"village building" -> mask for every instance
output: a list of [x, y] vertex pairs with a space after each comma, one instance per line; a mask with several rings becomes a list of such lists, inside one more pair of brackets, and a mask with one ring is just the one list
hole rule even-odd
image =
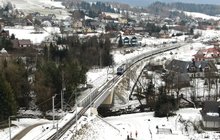
[[127, 46], [129, 45], [132, 46], [137, 46], [139, 42], [138, 43], [138, 38], [135, 36], [124, 36], [123, 39], [123, 44]]
[[7, 30], [2, 30], [0, 33], [1, 38], [2, 37], [9, 38], [9, 31]]
[[13, 44], [13, 48], [19, 48], [32, 47], [33, 45], [34, 44], [30, 41], [32, 40], [26, 39], [21, 39], [23, 40], [15, 39], [13, 40], [11, 40]]
[[83, 25], [82, 21], [78, 20], [74, 22], [73, 21], [73, 26], [72, 24], [73, 28], [77, 29], [81, 29], [83, 26]]
[[202, 49], [200, 50], [194, 55], [195, 61], [213, 61], [215, 63], [220, 63], [220, 49], [217, 47], [212, 47], [214, 48]]
[[213, 78], [218, 76], [218, 71], [215, 65], [212, 61], [193, 61], [195, 60], [189, 61], [184, 61], [173, 59], [172, 61], [168, 63], [165, 67], [166, 70], [171, 71], [178, 73], [185, 73], [191, 78], [202, 78], [213, 77]]
[[205, 129], [214, 130], [219, 130], [220, 128], [220, 102], [216, 101], [206, 101], [205, 100], [204, 105], [201, 111], [200, 110], [202, 117], [202, 122], [203, 126]]

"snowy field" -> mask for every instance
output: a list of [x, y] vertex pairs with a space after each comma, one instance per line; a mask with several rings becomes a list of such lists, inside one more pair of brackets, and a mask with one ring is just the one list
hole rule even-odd
[[[62, 138], [68, 139], [87, 140], [127, 140], [127, 137], [133, 138], [135, 140], [173, 140], [177, 139], [182, 140], [200, 140], [213, 139], [217, 140], [220, 139], [220, 134], [216, 132], [206, 132], [202, 130], [198, 127], [201, 120], [200, 109], [188, 108], [178, 110], [176, 113], [177, 115], [171, 117], [157, 118], [153, 116], [153, 112], [132, 114], [110, 117], [105, 118], [95, 117], [89, 117], [94, 119], [90, 120], [84, 118], [85, 121], [78, 122], [82, 126], [78, 131], [77, 135], [68, 137], [66, 136]], [[75, 134], [75, 131], [72, 131], [72, 134]]]
[[219, 20], [220, 18], [220, 17], [212, 16], [201, 13], [193, 12], [185, 12], [187, 11], [183, 12], [188, 16], [192, 17], [193, 18], [200, 18], [208, 20], [214, 19], [212, 20]]
[[46, 15], [51, 14], [55, 14], [58, 19], [64, 19], [69, 16], [69, 14], [65, 8], [61, 3], [60, 1], [44, 0], [0, 0], [0, 5], [3, 6], [9, 2], [11, 2], [14, 7], [19, 10], [25, 12], [23, 13], [28, 14], [34, 12], [40, 12], [42, 14]]
[[39, 44], [43, 42], [43, 41], [47, 41], [47, 39], [52, 38], [50, 37], [54, 34], [58, 34], [60, 33], [60, 29], [57, 27], [45, 27], [39, 32], [38, 30], [38, 33], [35, 33], [36, 31], [34, 27], [32, 26], [19, 26], [11, 27], [7, 26], [3, 28], [5, 29], [3, 30], [8, 30], [11, 37], [12, 34], [14, 34], [16, 38], [21, 39], [30, 39], [33, 44]]

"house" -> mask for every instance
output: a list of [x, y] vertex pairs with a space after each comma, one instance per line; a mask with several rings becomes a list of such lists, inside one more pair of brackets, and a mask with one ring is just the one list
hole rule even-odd
[[115, 20], [123, 17], [122, 16], [121, 14], [107, 12], [102, 12], [102, 17], [104, 18], [109, 17], [111, 19]]
[[83, 25], [82, 21], [78, 20], [74, 22], [72, 26], [74, 27], [72, 28], [80, 29], [84, 26]]
[[220, 47], [219, 49], [216, 45], [216, 47], [205, 49], [200, 50], [194, 55], [195, 61], [213, 61], [215, 63], [220, 63]]
[[200, 112], [202, 116], [202, 123], [205, 129], [212, 129], [216, 130], [215, 129], [219, 130], [220, 128], [220, 102], [214, 101], [206, 101], [205, 100], [204, 105], [201, 111]]
[[169, 34], [167, 30], [161, 30], [159, 33], [159, 37], [162, 38], [169, 38]]
[[27, 39], [23, 39], [21, 40], [17, 40], [19, 41], [18, 44], [19, 42], [19, 47], [31, 47], [32, 45], [32, 44], [31, 40]]
[[132, 28], [127, 28], [122, 31], [124, 31], [123, 35], [134, 35], [135, 33], [134, 29]]
[[138, 38], [135, 36], [123, 36], [123, 44], [126, 45], [137, 46], [139, 42], [138, 43]]
[[129, 21], [125, 18], [121, 17], [122, 18], [118, 18], [119, 23], [122, 24], [127, 24], [128, 22]]
[[191, 78], [204, 78], [212, 76], [212, 77], [216, 77], [218, 71], [215, 65], [212, 61], [185, 61], [177, 60], [173, 59], [170, 63], [169, 61], [168, 63], [165, 67], [167, 70], [179, 73], [186, 73]]
[[137, 46], [138, 44], [137, 36], [136, 38], [135, 36], [131, 38], [130, 42], [132, 46]]
[[133, 28], [136, 33], [145, 32], [145, 29], [142, 27], [135, 27]]
[[128, 37], [126, 37], [123, 39], [124, 45], [129, 45], [130, 42]]
[[7, 30], [3, 30], [0, 32], [0, 36], [7, 38], [9, 38], [9, 31]]

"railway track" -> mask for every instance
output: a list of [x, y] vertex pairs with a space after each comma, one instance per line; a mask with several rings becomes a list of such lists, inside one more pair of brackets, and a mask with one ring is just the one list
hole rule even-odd
[[[91, 107], [98, 107], [104, 100], [109, 94], [105, 94], [107, 93], [121, 80], [124, 74], [123, 74], [119, 76], [116, 76], [111, 80], [104, 84], [98, 89], [95, 90], [89, 94], [82, 100], [76, 105], [78, 105], [83, 108], [72, 117], [69, 122], [68, 122], [54, 134], [47, 139], [48, 140], [57, 140], [61, 138], [68, 130], [72, 126], [76, 123], [76, 118], [79, 119], [80, 119], [87, 110]], [[161, 48], [150, 52], [145, 53], [139, 56], [134, 59], [129, 61], [126, 65], [127, 65], [127, 69], [124, 72], [125, 74], [127, 70], [128, 69], [133, 66], [140, 61], [144, 60], [145, 59], [159, 54], [165, 52], [178, 48], [186, 44], [183, 43], [178, 45], [176, 44], [172, 46], [166, 47]]]

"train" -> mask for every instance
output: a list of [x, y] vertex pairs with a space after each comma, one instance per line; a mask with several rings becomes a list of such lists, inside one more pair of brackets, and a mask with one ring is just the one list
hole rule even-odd
[[125, 72], [126, 68], [126, 64], [123, 64], [117, 68], [117, 75], [121, 75]]

